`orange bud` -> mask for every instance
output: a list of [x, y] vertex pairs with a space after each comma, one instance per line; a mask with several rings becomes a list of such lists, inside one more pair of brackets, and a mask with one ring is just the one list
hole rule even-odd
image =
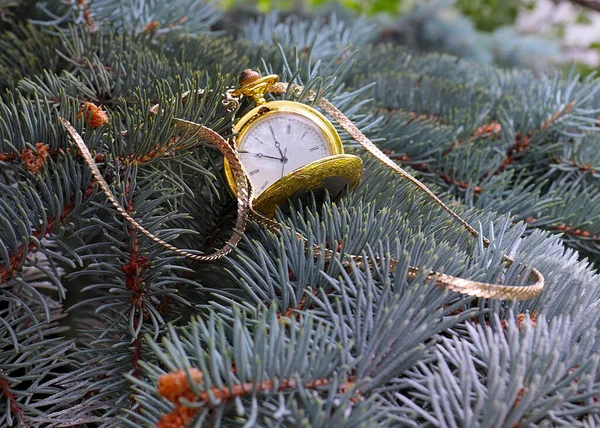
[[101, 106], [97, 106], [90, 102], [86, 102], [80, 109], [77, 115], [77, 118], [80, 119], [84, 113], [84, 118], [91, 128], [95, 128], [107, 124], [109, 120], [107, 113], [103, 110]]

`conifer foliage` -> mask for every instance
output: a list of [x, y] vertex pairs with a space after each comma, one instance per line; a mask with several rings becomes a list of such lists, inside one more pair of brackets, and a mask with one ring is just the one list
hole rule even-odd
[[[600, 261], [600, 158], [597, 151], [600, 82], [572, 75], [496, 69], [437, 54], [418, 56], [399, 46], [370, 42], [376, 29], [366, 20], [342, 21], [333, 16], [321, 21], [274, 15], [246, 21], [224, 15], [212, 5], [201, 0], [73, 1], [16, 2], [0, 1], [0, 427], [277, 426], [346, 427], [401, 426], [592, 426], [600, 422], [600, 378], [597, 337], [600, 322], [600, 281], [591, 264]], [[275, 234], [253, 224], [231, 257], [204, 264], [184, 259], [136, 232], [107, 202], [57, 118], [64, 117], [78, 129], [119, 203], [149, 230], [178, 247], [207, 252], [223, 245], [235, 225], [236, 203], [226, 186], [220, 153], [204, 141], [172, 129], [171, 118], [179, 117], [203, 124], [228, 138], [232, 122], [252, 107], [248, 102], [229, 112], [219, 95], [236, 84], [239, 71], [251, 67], [307, 87], [333, 102], [390, 156], [428, 184], [492, 242], [486, 249], [424, 195], [367, 156], [340, 130], [348, 151], [364, 156], [365, 174], [357, 189], [338, 202], [312, 200], [277, 216], [288, 227]], [[491, 283], [518, 281], [503, 270], [503, 253], [539, 269], [547, 280], [543, 294], [532, 301], [508, 302], [476, 299], [435, 288], [425, 276], [406, 280], [407, 265]], [[374, 266], [355, 265], [346, 253], [381, 258]], [[332, 261], [313, 251], [313, 244], [336, 251]], [[162, 114], [149, 114], [157, 102]]]

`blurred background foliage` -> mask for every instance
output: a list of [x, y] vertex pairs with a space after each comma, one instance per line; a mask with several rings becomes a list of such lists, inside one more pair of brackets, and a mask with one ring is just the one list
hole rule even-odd
[[556, 67], [567, 69], [574, 67], [583, 77], [595, 71], [600, 64], [600, 1], [591, 0], [353, 0], [221, 0], [217, 2], [230, 18], [230, 25], [239, 26], [244, 19], [279, 10], [282, 21], [291, 13], [302, 16], [328, 17], [333, 10], [339, 17], [367, 16], [366, 24], [373, 24], [377, 30], [371, 37], [371, 41], [392, 42], [407, 46], [417, 52], [436, 52], [447, 53], [479, 63], [494, 63], [502, 67], [523, 67], [540, 70]]
[[525, 10], [531, 10], [534, 6], [534, 2], [526, 2], [522, 0], [456, 0], [456, 8], [466, 16], [470, 18], [477, 29], [484, 31], [492, 31], [497, 28], [514, 24], [519, 13]]
[[[325, 23], [333, 14], [342, 21], [352, 22], [362, 15], [365, 27], [372, 28], [367, 35], [370, 42], [388, 42], [404, 45], [418, 53], [436, 52], [452, 54], [472, 62], [494, 64], [503, 67], [519, 67], [540, 70], [557, 67], [567, 70], [574, 68], [583, 77], [595, 72], [600, 66], [600, 0], [212, 0], [224, 15], [213, 27], [230, 33], [240, 32], [247, 23], [276, 12], [281, 23], [291, 14], [303, 18], [313, 18]], [[36, 17], [43, 8], [46, 0], [0, 0], [0, 29], [10, 25], [11, 19], [19, 16]], [[77, 0], [64, 0], [66, 4]]]
[[[360, 14], [372, 15], [378, 13], [399, 14], [418, 3], [425, 3], [425, 1], [403, 0], [292, 0], [253, 0], [249, 1], [239, 0], [222, 0], [221, 3], [224, 8], [229, 9], [235, 8], [241, 5], [251, 5], [261, 12], [266, 13], [274, 9], [283, 10], [299, 10], [314, 9], [330, 5], [334, 3]], [[498, 27], [513, 24], [520, 10], [533, 8], [533, 4], [522, 0], [456, 0], [455, 5], [456, 9], [471, 19], [477, 28], [486, 31], [490, 31]]]

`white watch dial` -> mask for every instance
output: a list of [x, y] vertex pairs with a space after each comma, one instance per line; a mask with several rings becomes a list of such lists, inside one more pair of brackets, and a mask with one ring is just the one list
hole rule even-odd
[[323, 132], [310, 120], [301, 115], [289, 112], [275, 112], [266, 115], [252, 123], [248, 128], [238, 146], [241, 161], [245, 168], [254, 186], [256, 197], [276, 181], [293, 171], [307, 164], [331, 155], [331, 151]]

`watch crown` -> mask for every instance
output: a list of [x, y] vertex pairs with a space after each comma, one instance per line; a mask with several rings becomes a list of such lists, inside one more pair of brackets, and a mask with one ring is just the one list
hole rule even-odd
[[278, 81], [278, 75], [270, 75], [263, 77], [261, 77], [260, 73], [250, 69], [244, 69], [239, 76], [239, 85], [231, 94], [235, 97], [242, 95], [252, 98], [257, 106], [266, 103], [264, 95], [271, 85]]
[[260, 73], [257, 72], [251, 69], [245, 69], [240, 73], [239, 80], [239, 85], [242, 86], [255, 81], [259, 79], [261, 77]]

